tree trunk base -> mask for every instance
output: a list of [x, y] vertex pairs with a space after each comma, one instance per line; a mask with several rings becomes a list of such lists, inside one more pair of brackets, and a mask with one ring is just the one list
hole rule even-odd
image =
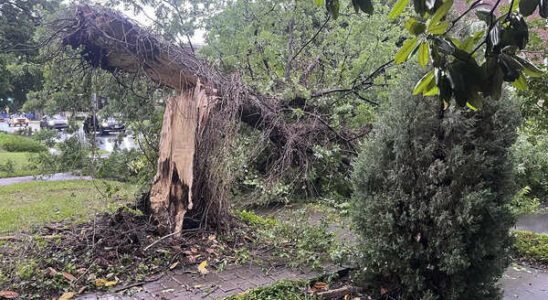
[[200, 171], [196, 163], [197, 149], [208, 113], [208, 98], [202, 90], [199, 84], [193, 91], [185, 92], [166, 101], [166, 106], [160, 138], [157, 173], [154, 179], [149, 196], [150, 208], [152, 214], [158, 223], [159, 234], [180, 233], [183, 229], [183, 222], [186, 213], [193, 209], [195, 199], [201, 199], [193, 196], [196, 190], [194, 186]]

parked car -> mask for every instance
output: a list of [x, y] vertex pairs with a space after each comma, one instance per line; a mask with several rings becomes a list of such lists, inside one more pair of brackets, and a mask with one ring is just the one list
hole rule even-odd
[[40, 128], [55, 129], [63, 129], [68, 127], [68, 120], [64, 117], [59, 115], [55, 115], [51, 117], [46, 115], [46, 116], [42, 117], [41, 121], [40, 122]]
[[6, 113], [0, 113], [0, 121], [2, 121], [2, 122], [9, 118], [9, 115]]
[[12, 115], [10, 119], [8, 121], [8, 125], [9, 127], [14, 126], [14, 127], [18, 125], [22, 127], [23, 126], [28, 127], [29, 123], [29, 119], [22, 115]]
[[84, 121], [83, 125], [83, 129], [86, 134], [89, 134], [95, 131], [100, 133], [100, 135], [107, 134], [113, 132], [125, 132], [125, 125], [120, 121], [113, 117], [106, 117], [104, 118], [100, 117], [94, 118], [94, 116], [88, 116]]

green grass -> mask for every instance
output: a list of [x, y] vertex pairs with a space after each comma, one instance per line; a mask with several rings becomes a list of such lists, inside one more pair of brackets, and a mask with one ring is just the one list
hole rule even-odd
[[37, 141], [36, 141], [31, 138], [27, 137], [8, 134], [4, 133], [0, 133], [0, 149], [9, 152], [38, 152], [45, 151], [48, 149]]
[[0, 178], [12, 177], [23, 176], [36, 175], [40, 172], [37, 168], [33, 168], [33, 165], [29, 162], [29, 158], [31, 153], [27, 152], [0, 152]]
[[134, 185], [110, 181], [96, 181], [97, 189], [92, 181], [78, 180], [70, 181], [34, 182], [0, 186], [0, 232], [10, 232], [29, 231], [35, 226], [50, 222], [69, 220], [76, 222], [87, 220], [97, 211], [113, 210], [131, 199], [137, 189]]
[[518, 255], [522, 258], [534, 263], [546, 265], [548, 266], [548, 234], [542, 234], [525, 231], [515, 231], [514, 234], [515, 238], [515, 242], [514, 246]]

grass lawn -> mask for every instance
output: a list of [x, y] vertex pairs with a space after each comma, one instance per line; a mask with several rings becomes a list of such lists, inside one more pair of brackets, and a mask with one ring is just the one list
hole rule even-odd
[[20, 136], [11, 134], [0, 133], [0, 149], [5, 151], [12, 152], [34, 152], [47, 151], [47, 147], [46, 147], [37, 141], [29, 137]]
[[131, 199], [137, 190], [136, 186], [124, 183], [109, 181], [95, 181], [95, 186], [93, 181], [79, 180], [71, 181], [33, 182], [0, 186], [0, 232], [15, 232], [32, 230], [32, 227], [46, 223], [67, 220], [78, 222], [88, 219], [97, 211], [113, 210]]
[[[0, 152], [0, 178], [12, 177], [34, 175], [38, 175], [38, 169], [32, 167], [32, 166], [29, 162], [29, 157], [31, 153], [27, 152]], [[12, 168], [9, 167], [11, 164]]]

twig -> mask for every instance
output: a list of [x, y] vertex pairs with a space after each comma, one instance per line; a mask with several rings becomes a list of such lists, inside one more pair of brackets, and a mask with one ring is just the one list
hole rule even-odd
[[470, 6], [467, 10], [454, 20], [452, 22], [450, 27], [446, 30], [444, 34], [448, 33], [462, 18], [475, 8], [476, 8], [476, 6], [482, 2], [482, 0], [478, 0], [476, 1], [470, 5]]
[[176, 231], [177, 232], [174, 232], [162, 237], [151, 244], [149, 246], [145, 247], [143, 251], [146, 251], [153, 246], [159, 242], [163, 240], [176, 234], [181, 233]]
[[338, 299], [344, 297], [345, 295], [354, 293], [358, 291], [356, 287], [348, 285], [343, 286], [343, 287], [335, 289], [317, 293], [317, 296], [324, 299]]
[[330, 19], [330, 16], [328, 16], [326, 20], [314, 35], [311, 39], [306, 42], [296, 53], [291, 59], [291, 61], [298, 57], [301, 52], [316, 38], [323, 29]]
[[203, 295], [202, 298], [207, 298], [207, 297], [218, 289], [219, 289], [219, 286], [216, 286], [212, 287], [212, 288], [208, 290], [208, 292]]

